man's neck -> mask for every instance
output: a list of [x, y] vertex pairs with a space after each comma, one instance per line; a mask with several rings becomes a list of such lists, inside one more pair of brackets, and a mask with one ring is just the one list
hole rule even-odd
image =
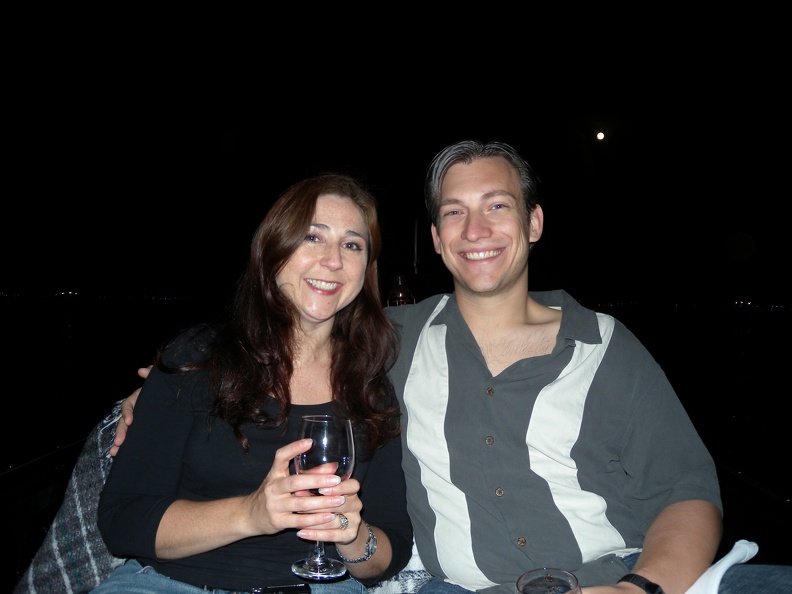
[[555, 345], [562, 315], [560, 311], [544, 306], [530, 297], [526, 286], [495, 294], [479, 294], [457, 289], [455, 295], [460, 312], [475, 338], [491, 372], [494, 376], [515, 362], [527, 358], [549, 354]]
[[530, 314], [539, 304], [530, 297], [526, 283], [521, 286], [513, 286], [506, 290], [502, 289], [496, 292], [478, 293], [455, 284], [455, 297], [461, 314], [470, 328], [493, 329], [504, 329], [520, 327], [530, 323]]

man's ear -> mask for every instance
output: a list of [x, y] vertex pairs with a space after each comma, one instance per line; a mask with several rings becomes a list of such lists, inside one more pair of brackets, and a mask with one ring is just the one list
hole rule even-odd
[[435, 252], [439, 254], [441, 253], [440, 249], [440, 245], [438, 233], [436, 227], [434, 223], [431, 223], [431, 231]]
[[530, 216], [529, 225], [529, 243], [534, 243], [540, 239], [543, 231], [543, 212], [541, 207], [537, 204], [534, 208]]

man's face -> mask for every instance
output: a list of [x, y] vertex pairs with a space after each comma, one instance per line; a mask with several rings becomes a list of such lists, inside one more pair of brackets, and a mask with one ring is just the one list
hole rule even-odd
[[439, 227], [431, 226], [434, 246], [454, 278], [455, 290], [462, 293], [485, 294], [500, 294], [521, 282], [527, 288], [527, 266], [529, 243], [538, 240], [541, 234], [542, 222], [541, 208], [537, 206], [528, 221], [526, 217], [521, 197], [518, 173], [502, 157], [476, 159], [470, 164], [456, 164], [449, 168], [442, 183], [440, 206]]

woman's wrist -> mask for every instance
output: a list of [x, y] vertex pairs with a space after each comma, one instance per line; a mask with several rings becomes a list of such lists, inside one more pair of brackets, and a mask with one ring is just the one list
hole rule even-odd
[[370, 525], [364, 520], [363, 523], [366, 529], [366, 533], [367, 538], [364, 551], [361, 556], [354, 558], [347, 558], [337, 549], [338, 555], [343, 562], [348, 563], [361, 563], [370, 560], [375, 553], [377, 548], [377, 539]]

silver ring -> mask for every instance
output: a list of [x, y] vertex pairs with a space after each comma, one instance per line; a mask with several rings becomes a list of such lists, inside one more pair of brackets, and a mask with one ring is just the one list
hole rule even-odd
[[341, 531], [347, 529], [349, 522], [345, 515], [341, 514], [337, 514], [340, 522]]

